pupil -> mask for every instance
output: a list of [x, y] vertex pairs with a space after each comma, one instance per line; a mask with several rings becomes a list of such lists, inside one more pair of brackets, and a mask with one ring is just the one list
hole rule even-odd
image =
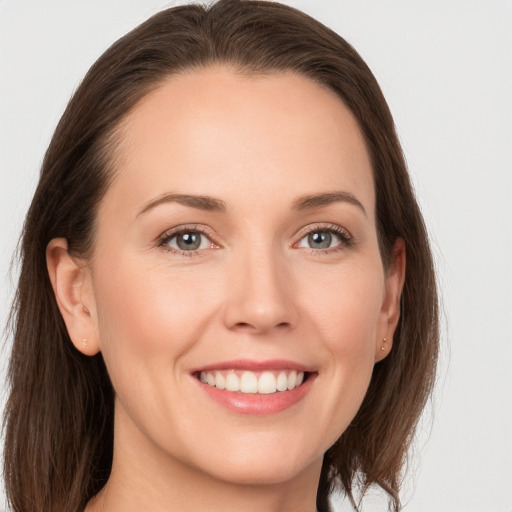
[[199, 248], [200, 244], [200, 235], [197, 233], [186, 233], [179, 236], [178, 235], [177, 244], [180, 249], [187, 250], [194, 250]]
[[331, 244], [332, 239], [332, 235], [328, 232], [315, 232], [311, 234], [310, 233], [309, 237], [309, 243], [311, 247], [316, 248], [329, 248]]

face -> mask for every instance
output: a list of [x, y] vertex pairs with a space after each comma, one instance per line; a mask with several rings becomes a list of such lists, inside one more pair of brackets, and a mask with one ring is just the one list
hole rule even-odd
[[382, 338], [391, 338], [395, 324], [399, 280], [384, 269], [379, 252], [375, 220], [375, 197], [370, 160], [355, 118], [333, 93], [294, 73], [245, 77], [226, 67], [213, 67], [171, 77], [136, 107], [125, 120], [115, 162], [117, 173], [98, 211], [95, 250], [81, 293], [95, 331], [90, 338], [103, 355], [116, 392], [116, 446], [145, 459], [147, 464], [176, 464], [235, 483], [279, 483], [313, 468], [318, 472], [324, 452], [333, 444], [354, 417], [365, 395], [375, 362], [388, 352]]

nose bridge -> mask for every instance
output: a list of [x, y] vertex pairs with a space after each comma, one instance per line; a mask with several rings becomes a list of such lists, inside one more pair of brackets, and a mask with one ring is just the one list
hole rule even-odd
[[296, 322], [296, 314], [291, 292], [292, 286], [291, 274], [286, 262], [286, 257], [272, 242], [246, 245], [239, 251], [234, 251], [231, 271], [229, 273], [225, 318], [228, 328], [240, 328], [254, 332], [263, 333], [275, 327], [293, 327]]

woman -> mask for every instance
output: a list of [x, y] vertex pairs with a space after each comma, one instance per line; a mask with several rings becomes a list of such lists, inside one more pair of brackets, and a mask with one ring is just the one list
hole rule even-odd
[[114, 44], [91, 68], [61, 119], [44, 160], [40, 181], [27, 217], [22, 244], [22, 267], [14, 311], [14, 346], [10, 366], [11, 395], [7, 406], [5, 464], [7, 494], [14, 511], [220, 510], [327, 510], [330, 491], [340, 486], [356, 506], [356, 495], [376, 483], [389, 493], [392, 508], [398, 511], [400, 471], [413, 431], [433, 384], [438, 340], [435, 278], [424, 224], [413, 195], [391, 116], [375, 79], [356, 52], [336, 34], [295, 9], [268, 2], [222, 0], [210, 7], [188, 6], [164, 10]]

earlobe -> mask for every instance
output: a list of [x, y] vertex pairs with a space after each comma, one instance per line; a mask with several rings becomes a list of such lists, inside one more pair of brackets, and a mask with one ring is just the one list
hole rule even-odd
[[390, 353], [392, 345], [392, 339], [393, 338], [389, 339], [385, 336], [382, 340], [378, 340], [376, 345], [375, 352], [375, 362], [378, 362], [386, 358], [389, 353]]
[[392, 256], [386, 276], [385, 295], [382, 306], [375, 350], [375, 362], [382, 360], [390, 353], [393, 342], [393, 338], [400, 316], [400, 305], [402, 290], [405, 282], [406, 258], [405, 244], [402, 238], [398, 238], [393, 248]]
[[63, 238], [57, 238], [50, 241], [47, 247], [46, 255], [48, 272], [58, 306], [67, 328], [71, 340], [76, 348], [85, 355], [93, 356], [100, 351], [96, 319], [94, 313], [94, 300], [90, 278], [90, 273], [84, 265], [80, 265], [69, 253], [67, 240]]

